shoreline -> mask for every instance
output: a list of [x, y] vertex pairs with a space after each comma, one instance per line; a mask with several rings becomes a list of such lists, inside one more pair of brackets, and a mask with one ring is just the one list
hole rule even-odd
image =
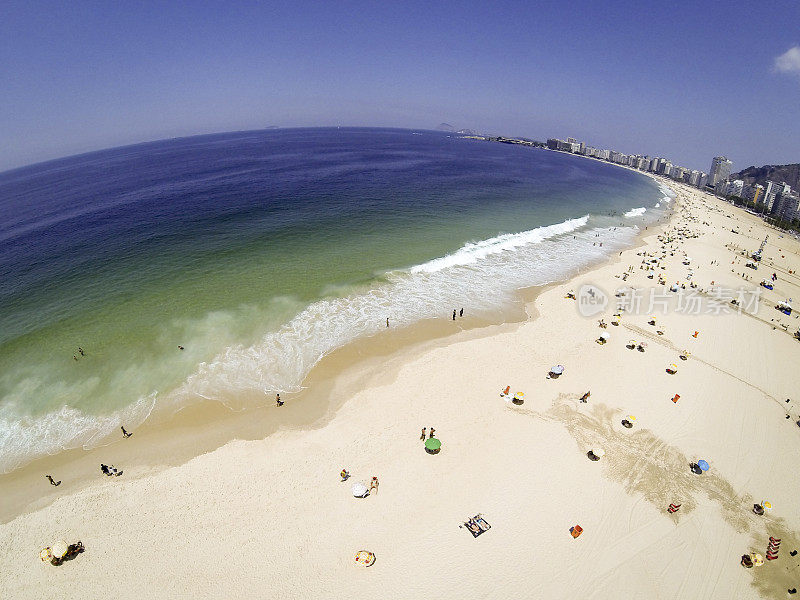
[[[652, 287], [640, 262], [657, 254], [666, 279], [688, 281], [682, 253], [691, 253], [693, 280], [707, 290], [711, 279], [726, 287], [757, 285], [740, 276], [733, 243], [749, 248], [764, 230], [753, 219], [695, 191], [680, 189], [668, 222], [641, 232], [635, 245], [557, 283], [524, 291], [527, 320], [477, 328], [410, 346], [403, 342], [351, 364], [345, 352], [329, 365], [333, 376], [325, 393], [339, 404], [310, 428], [281, 428], [263, 439], [233, 441], [177, 466], [95, 481], [0, 525], [0, 535], [14, 541], [0, 552], [6, 568], [0, 575], [0, 586], [28, 599], [50, 592], [85, 597], [223, 596], [259, 588], [269, 597], [344, 598], [377, 586], [387, 598], [417, 597], [435, 587], [441, 594], [471, 598], [529, 594], [531, 580], [540, 582], [542, 596], [714, 598], [783, 598], [794, 579], [789, 551], [800, 545], [800, 516], [794, 508], [800, 482], [793, 475], [798, 427], [782, 413], [799, 418], [800, 402], [780, 403], [797, 388], [790, 366], [800, 359], [800, 345], [778, 327], [798, 322], [763, 304], [755, 317], [669, 313], [657, 316], [662, 337], [647, 322], [649, 312], [625, 314], [605, 345], [596, 344], [598, 317], [610, 318], [614, 305], [592, 317], [581, 316], [565, 293], [587, 282], [612, 293], [628, 271], [628, 285]], [[800, 266], [800, 244], [770, 236], [763, 267], [780, 269], [779, 286], [767, 298], [800, 294], [800, 280], [782, 274]], [[83, 541], [88, 551], [61, 568], [39, 563], [36, 551], [58, 538]], [[742, 553], [763, 550], [768, 534], [784, 539], [780, 559], [748, 571], [737, 564]], [[355, 500], [337, 473], [345, 466], [357, 481], [380, 476], [380, 492]], [[435, 426], [444, 448], [436, 457], [424, 453], [418, 440], [420, 426]], [[475, 540], [458, 526], [477, 512], [493, 527]], [[351, 556], [360, 549], [374, 551], [378, 562], [368, 570], [354, 565]], [[504, 386], [528, 393], [521, 407], [497, 397]], [[688, 462], [707, 459], [712, 469], [700, 477], [689, 472]], [[753, 502], [770, 500], [775, 510], [759, 518], [752, 513]], [[662, 230], [694, 232], [667, 244], [658, 239]], [[625, 349], [628, 336], [649, 342], [645, 353]], [[567, 366], [561, 379], [544, 378], [550, 364]], [[630, 414], [638, 416], [634, 429], [623, 429], [619, 420]], [[586, 459], [587, 450], [606, 450], [599, 463]], [[744, 235], [732, 234], [727, 219], [736, 220]], [[585, 531], [578, 540], [568, 534], [576, 523]], [[663, 372], [670, 361], [679, 363], [677, 375]], [[679, 362], [677, 353], [691, 346], [690, 359]], [[683, 505], [676, 514], [665, 511], [670, 501]], [[577, 401], [589, 389], [589, 403]]]
[[[95, 482], [100, 463], [112, 464], [125, 471], [125, 477], [144, 477], [184, 463], [198, 456], [212, 452], [234, 440], [252, 441], [265, 438], [282, 430], [308, 430], [322, 427], [332, 418], [357, 386], [353, 381], [341, 389], [348, 377], [358, 380], [357, 372], [363, 371], [385, 359], [395, 361], [472, 336], [478, 337], [491, 336], [509, 326], [518, 326], [535, 318], [531, 311], [538, 296], [553, 287], [607, 264], [615, 264], [620, 257], [609, 253], [603, 259], [589, 263], [576, 272], [566, 272], [563, 279], [543, 285], [518, 289], [509, 307], [496, 309], [491, 319], [468, 317], [457, 320], [458, 330], [454, 333], [449, 319], [426, 320], [410, 326], [352, 341], [322, 358], [305, 377], [300, 393], [283, 395], [284, 405], [277, 414], [270, 398], [265, 404], [236, 411], [215, 400], [199, 401], [169, 413], [156, 411], [135, 430], [132, 440], [115, 439], [91, 448], [71, 448], [53, 455], [43, 456], [0, 476], [0, 486], [4, 491], [4, 501], [0, 507], [0, 524], [7, 523], [16, 517], [45, 507], [64, 494], [77, 492]], [[40, 497], [30, 501], [30, 491], [41, 487], [45, 474], [51, 474], [63, 484], [42, 492]], [[641, 247], [647, 230], [641, 229], [626, 250]], [[668, 222], [675, 211], [674, 198], [664, 219]], [[663, 226], [659, 220], [647, 227]], [[651, 174], [640, 173], [657, 181]]]

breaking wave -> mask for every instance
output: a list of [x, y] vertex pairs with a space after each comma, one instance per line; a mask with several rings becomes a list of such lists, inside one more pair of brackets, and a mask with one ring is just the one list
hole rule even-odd
[[[10, 471], [41, 455], [56, 453], [68, 448], [96, 446], [123, 424], [134, 427], [142, 422], [156, 409], [176, 410], [201, 398], [215, 400], [239, 409], [256, 397], [271, 398], [274, 393], [299, 391], [308, 372], [326, 355], [352, 341], [384, 331], [387, 316], [394, 327], [410, 325], [428, 319], [448, 319], [453, 309], [464, 307], [470, 315], [487, 315], [513, 303], [516, 290], [562, 280], [579, 269], [631, 244], [637, 231], [635, 227], [592, 227], [589, 215], [517, 233], [502, 234], [485, 240], [468, 243], [452, 253], [412, 267], [382, 274], [380, 281], [366, 289], [315, 301], [253, 345], [232, 344], [208, 362], [203, 362], [178, 388], [144, 397], [125, 409], [105, 416], [88, 415], [68, 407], [36, 417], [14, 418], [12, 404], [0, 412], [0, 470]], [[644, 207], [625, 212], [625, 217], [644, 214]]]

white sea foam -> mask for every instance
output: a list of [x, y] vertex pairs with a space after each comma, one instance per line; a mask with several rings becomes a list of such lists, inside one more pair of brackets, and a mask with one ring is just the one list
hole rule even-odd
[[646, 211], [646, 207], [638, 207], [640, 208], [635, 208], [628, 211], [624, 213], [623, 217], [630, 218], [637, 217], [643, 215]]
[[449, 255], [406, 269], [385, 274], [385, 282], [341, 297], [329, 297], [308, 305], [287, 322], [252, 345], [233, 344], [211, 360], [203, 363], [176, 389], [147, 397], [119, 412], [99, 417], [68, 408], [30, 419], [15, 419], [10, 404], [0, 414], [0, 469], [6, 471], [18, 467], [37, 455], [55, 453], [67, 448], [98, 445], [109, 435], [116, 434], [121, 424], [135, 426], [145, 420], [155, 407], [177, 409], [198, 398], [212, 399], [236, 408], [256, 397], [266, 400], [276, 392], [298, 391], [311, 368], [328, 353], [352, 341], [384, 331], [387, 316], [394, 328], [429, 319], [449, 319], [453, 309], [465, 308], [468, 314], [486, 314], [508, 304], [519, 288], [545, 284], [562, 279], [583, 266], [629, 244], [635, 236], [636, 227], [591, 228], [586, 216], [516, 234], [504, 234], [485, 240], [469, 243]]
[[[232, 397], [231, 391], [272, 393], [276, 391], [297, 391], [312, 366], [332, 350], [358, 338], [375, 334], [385, 329], [385, 321], [388, 316], [393, 326], [402, 326], [433, 318], [448, 318], [452, 310], [464, 307], [473, 314], [491, 311], [511, 300], [515, 290], [525, 286], [541, 285], [560, 279], [590, 261], [600, 259], [604, 254], [628, 243], [635, 234], [632, 228], [577, 231], [587, 223], [588, 217], [516, 234], [504, 234], [488, 240], [467, 244], [452, 254], [411, 268], [386, 274], [389, 282], [359, 294], [321, 300], [310, 305], [277, 331], [270, 333], [259, 343], [250, 347], [232, 346], [212, 361], [203, 364], [175, 393], [180, 396], [198, 395], [207, 398]], [[596, 245], [595, 233], [601, 233], [605, 246]]]
[[448, 255], [411, 268], [410, 273], [432, 273], [446, 268], [474, 264], [491, 255], [515, 249], [530, 244], [535, 244], [552, 237], [573, 231], [587, 224], [589, 215], [580, 218], [568, 220], [564, 222], [514, 234], [504, 234], [485, 240], [466, 244], [456, 252]]
[[149, 416], [154, 406], [156, 397], [152, 394], [121, 410], [107, 415], [88, 415], [76, 409], [66, 406], [43, 415], [19, 418], [18, 412], [14, 410], [13, 403], [4, 404], [0, 411], [0, 472], [8, 472], [38, 456], [55, 454], [63, 450], [82, 447], [87, 448], [94, 447], [100, 444], [111, 435], [118, 432], [123, 423], [129, 428], [135, 428]]
[[654, 206], [654, 208], [659, 208], [660, 206], [660, 202], [657, 202]]

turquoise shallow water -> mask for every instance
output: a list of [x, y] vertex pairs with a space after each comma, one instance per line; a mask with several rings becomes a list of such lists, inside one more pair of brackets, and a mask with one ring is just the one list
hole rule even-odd
[[[435, 132], [364, 129], [307, 129], [236, 133], [156, 142], [63, 159], [0, 174], [0, 275], [0, 469], [9, 470], [40, 454], [99, 442], [122, 423], [134, 427], [156, 407], [171, 411], [203, 397], [235, 405], [272, 400], [274, 393], [298, 389], [309, 370], [325, 354], [362, 336], [378, 333], [388, 316], [396, 326], [447, 316], [456, 306], [489, 316], [511, 302], [516, 289], [556, 280], [632, 241], [637, 227], [660, 216], [666, 193], [647, 177], [601, 163], [542, 150], [469, 140]], [[604, 248], [592, 245], [602, 231]]]

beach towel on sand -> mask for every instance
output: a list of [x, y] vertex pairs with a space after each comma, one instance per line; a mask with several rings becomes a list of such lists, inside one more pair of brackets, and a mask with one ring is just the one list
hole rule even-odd
[[483, 519], [480, 515], [476, 515], [476, 516], [466, 522], [463, 523], [463, 527], [465, 527], [475, 538], [491, 528], [491, 525]]

